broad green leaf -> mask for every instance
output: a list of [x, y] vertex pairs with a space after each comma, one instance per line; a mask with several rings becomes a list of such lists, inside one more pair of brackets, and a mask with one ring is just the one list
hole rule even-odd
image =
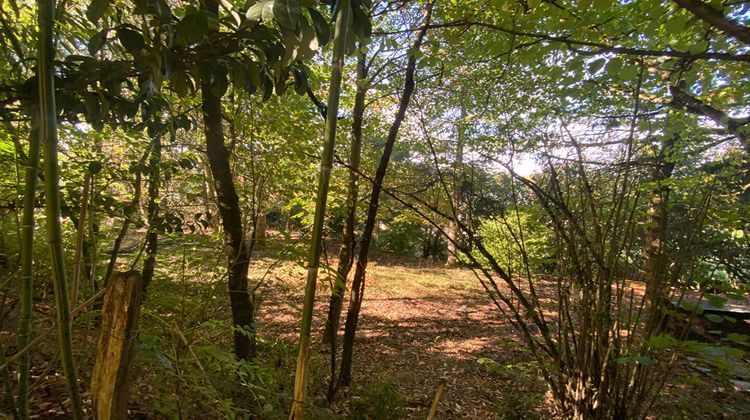
[[665, 22], [664, 27], [670, 34], [676, 34], [680, 33], [685, 29], [687, 22], [683, 17], [678, 15], [673, 17]]
[[248, 8], [245, 16], [248, 21], [254, 22], [265, 21], [271, 21], [274, 17], [274, 0], [262, 0]]
[[588, 64], [588, 72], [593, 75], [597, 72], [603, 67], [606, 62], [607, 61], [603, 58], [599, 58], [599, 59], [594, 60]]
[[131, 29], [121, 27], [117, 29], [117, 35], [120, 42], [125, 49], [131, 54], [135, 55], [141, 52], [146, 46], [146, 44], [141, 34]]
[[273, 14], [276, 20], [281, 26], [291, 30], [296, 30], [298, 23], [302, 17], [299, 0], [273, 0]]
[[598, 10], [600, 11], [604, 11], [608, 9], [614, 4], [616, 0], [593, 0], [593, 7]]
[[86, 16], [91, 22], [96, 24], [106, 12], [110, 4], [110, 0], [92, 0], [88, 6], [86, 10]]
[[262, 100], [264, 101], [268, 100], [272, 96], [274, 87], [274, 83], [270, 76], [266, 72], [263, 76], [261, 87], [262, 89]]
[[623, 81], [634, 80], [638, 78], [639, 74], [639, 67], [632, 65], [624, 65], [618, 74], [618, 78]]
[[313, 26], [320, 45], [326, 45], [330, 39], [330, 28], [328, 23], [326, 19], [316, 10], [312, 8], [308, 8], [308, 12], [312, 21]]
[[710, 314], [705, 314], [706, 319], [711, 322], [714, 323], [721, 323], [725, 320], [724, 319], [722, 316], [715, 314], [708, 313]]
[[716, 295], [712, 294], [706, 294], [705, 297], [708, 302], [713, 306], [718, 308], [722, 308], [726, 302], [728, 300], [727, 299], [721, 296]]
[[676, 342], [675, 338], [670, 335], [670, 334], [664, 333], [651, 337], [648, 341], [648, 345], [656, 349], [665, 349], [674, 345]]
[[352, 11], [353, 13], [353, 22], [355, 34], [361, 39], [367, 39], [371, 37], [372, 33], [372, 26], [370, 21], [366, 13], [359, 7], [353, 7]]
[[88, 46], [88, 51], [91, 56], [95, 55], [105, 44], [107, 39], [107, 35], [110, 30], [106, 29], [95, 34], [89, 39]]
[[185, 17], [176, 25], [176, 29], [177, 38], [188, 42], [196, 42], [202, 39], [204, 35], [208, 32], [209, 26], [208, 18], [205, 12], [198, 11], [196, 10], [185, 15]]

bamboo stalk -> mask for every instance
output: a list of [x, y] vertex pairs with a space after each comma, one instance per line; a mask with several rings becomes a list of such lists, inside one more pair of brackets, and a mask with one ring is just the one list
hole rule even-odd
[[55, 20], [55, 0], [38, 0], [39, 39], [38, 63], [41, 134], [44, 156], [47, 237], [54, 282], [58, 331], [62, 365], [72, 406], [72, 415], [74, 419], [82, 419], [84, 416], [80, 394], [78, 388], [76, 371], [72, 351], [72, 329], [62, 242], [59, 179], [58, 167], [57, 112], [55, 101], [53, 31]]
[[324, 147], [319, 175], [315, 213], [310, 247], [307, 262], [308, 267], [304, 301], [300, 324], [299, 350], [296, 367], [293, 405], [290, 414], [289, 419], [304, 419], [304, 405], [306, 397], [310, 358], [310, 335], [317, 278], [321, 250], [327, 198], [334, 151], [342, 76], [347, 42], [348, 23], [351, 10], [351, 2], [346, 0], [340, 2], [335, 26], [332, 64], [328, 97], [328, 108], [326, 114], [326, 125]]
[[[38, 109], [34, 108], [31, 112], [31, 127], [29, 143], [29, 149], [25, 171], [24, 203], [22, 219], [21, 236], [21, 254], [22, 276], [19, 286], [19, 294], [20, 300], [17, 348], [23, 348], [28, 345], [31, 331], [33, 283], [33, 253], [34, 215], [36, 196], [36, 190], [39, 167], [40, 143], [38, 122], [39, 118]], [[20, 357], [17, 367], [18, 385], [18, 395], [17, 399], [18, 413], [20, 419], [29, 419], [28, 404], [30, 355], [25, 354]]]
[[72, 295], [71, 305], [75, 305], [78, 300], [78, 295], [80, 286], [81, 268], [83, 257], [83, 250], [85, 234], [85, 222], [87, 213], [89, 193], [90, 193], [92, 175], [88, 174], [88, 172], [85, 176], [81, 200], [76, 237], [76, 246], [73, 264]]

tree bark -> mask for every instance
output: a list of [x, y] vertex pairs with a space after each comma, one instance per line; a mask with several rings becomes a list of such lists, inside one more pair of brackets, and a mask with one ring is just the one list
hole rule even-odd
[[234, 329], [234, 350], [238, 358], [245, 359], [255, 356], [255, 340], [252, 328], [254, 307], [248, 292], [247, 276], [249, 261], [247, 249], [243, 236], [242, 218], [239, 200], [235, 187], [229, 161], [229, 153], [224, 143], [221, 113], [222, 113], [220, 98], [211, 91], [210, 85], [205, 83], [201, 86], [202, 98], [202, 106], [208, 159], [212, 174], [228, 253], [228, 279], [229, 293]]
[[729, 36], [750, 46], [750, 29], [726, 17], [723, 12], [716, 9], [711, 5], [699, 0], [673, 0], [679, 6], [689, 11], [695, 16], [700, 19]]
[[105, 293], [102, 314], [102, 325], [97, 347], [97, 354], [91, 381], [91, 394], [95, 418], [121, 420], [127, 419], [128, 390], [130, 379], [129, 374], [138, 334], [138, 318], [145, 288], [141, 278], [137, 272], [115, 274], [109, 284]]
[[[249, 261], [248, 251], [244, 239], [241, 209], [232, 174], [229, 158], [229, 152], [224, 143], [221, 98], [212, 92], [210, 83], [205, 81], [201, 84], [202, 108], [208, 160], [214, 183], [228, 254], [228, 284], [234, 334], [234, 352], [239, 359], [247, 359], [255, 356], [255, 338], [252, 325], [254, 313], [253, 303], [248, 292], [248, 283], [247, 276]], [[218, 3], [213, 0], [206, 0], [203, 7], [210, 12], [218, 13]]]
[[83, 262], [83, 253], [87, 210], [92, 178], [88, 172], [85, 176], [79, 211], [76, 236], [76, 244], [73, 267], [72, 292], [71, 306], [75, 307], [77, 303], [82, 269]]
[[457, 254], [458, 250], [456, 246], [459, 234], [457, 226], [459, 221], [461, 205], [460, 200], [460, 190], [462, 183], [462, 179], [464, 136], [463, 128], [466, 115], [466, 107], [461, 105], [460, 119], [457, 129], [457, 137], [452, 174], [451, 209], [452, 218], [446, 231], [448, 235], [448, 253], [446, 263], [446, 268], [455, 268], [458, 264]]
[[353, 264], [356, 241], [355, 229], [356, 221], [356, 210], [358, 202], [358, 175], [361, 159], [362, 131], [366, 97], [368, 89], [368, 70], [366, 64], [366, 55], [361, 52], [362, 44], [357, 57], [357, 85], [353, 110], [351, 147], [349, 157], [349, 181], [347, 191], [347, 214], [345, 222], [343, 239], [339, 254], [339, 261], [336, 273], [336, 279], [329, 303], [329, 310], [322, 341], [331, 345], [331, 349], [335, 354], [336, 348], [335, 343], [340, 321], [344, 293], [348, 276]]
[[417, 63], [416, 52], [420, 50], [422, 44], [430, 22], [434, 3], [429, 3], [426, 7], [423, 25], [418, 32], [410, 50], [415, 52], [409, 56], [406, 67], [404, 87], [398, 109], [389, 131], [381, 158], [374, 177], [369, 203], [366, 221], [360, 243], [360, 247], [350, 294], [350, 301], [345, 324], [345, 332], [343, 342], [341, 367], [336, 387], [349, 386], [351, 382], [351, 377], [354, 341], [358, 323], [358, 318], [364, 292], [366, 270], [368, 262], [368, 253], [376, 221], [382, 185], [400, 127], [405, 117], [415, 85], [414, 77]]
[[746, 153], [750, 155], [750, 129], [747, 119], [739, 119], [731, 117], [725, 112], [713, 107], [697, 98], [685, 91], [683, 86], [670, 86], [669, 90], [673, 98], [669, 105], [675, 108], [680, 109], [695, 114], [707, 117], [736, 137], [740, 140]]
[[161, 139], [159, 135], [155, 135], [152, 139], [150, 150], [149, 163], [149, 179], [147, 213], [148, 230], [146, 236], [145, 253], [146, 255], [141, 274], [144, 295], [153, 277], [156, 263], [156, 259], [158, 247], [159, 217], [159, 206], [157, 202], [159, 196], [160, 186]]
[[652, 182], [656, 183], [656, 187], [652, 191], [647, 212], [644, 269], [646, 288], [646, 300], [651, 303], [652, 307], [657, 304], [664, 291], [667, 263], [665, 253], [665, 243], [667, 239], [668, 207], [668, 201], [670, 188], [662, 183], [671, 177], [675, 165], [670, 156], [673, 151], [674, 144], [676, 139], [672, 137], [664, 141], [657, 157], [652, 176]]

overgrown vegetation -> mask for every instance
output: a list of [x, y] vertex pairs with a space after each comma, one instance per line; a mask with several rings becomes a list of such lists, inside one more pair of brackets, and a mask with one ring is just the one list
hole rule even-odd
[[[446, 418], [476, 417], [647, 418], [667, 410], [707, 417], [748, 415], [750, 283], [750, 6], [745, 2], [714, 0], [475, 1], [421, 0], [76, 0], [0, 1], [0, 414], [20, 418], [55, 416], [81, 418], [107, 410], [115, 416], [243, 418], [420, 418], [432, 411]], [[119, 322], [101, 322], [115, 312], [105, 297], [127, 278], [137, 279], [139, 292]], [[116, 378], [93, 377], [95, 361], [117, 360]], [[112, 337], [118, 358], [96, 348], [100, 336]], [[95, 388], [107, 382], [123, 384], [104, 402]], [[672, 406], [668, 398], [686, 391]]]

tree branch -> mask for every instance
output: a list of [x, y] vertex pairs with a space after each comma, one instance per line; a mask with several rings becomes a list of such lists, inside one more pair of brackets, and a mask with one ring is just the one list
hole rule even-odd
[[676, 4], [692, 13], [693, 15], [729, 36], [750, 46], [750, 29], [728, 18], [720, 11], [700, 0], [673, 0]]

